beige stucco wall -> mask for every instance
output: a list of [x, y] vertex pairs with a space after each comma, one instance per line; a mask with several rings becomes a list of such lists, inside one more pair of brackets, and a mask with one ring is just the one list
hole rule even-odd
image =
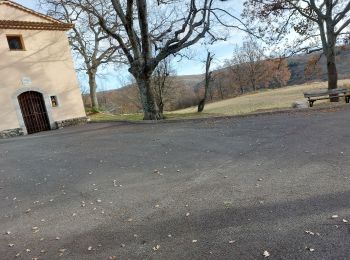
[[[10, 129], [19, 128], [20, 124], [16, 107], [18, 107], [17, 94], [23, 90], [33, 89], [34, 90], [41, 90], [47, 100], [51, 96], [58, 96], [59, 107], [46, 107], [53, 121], [58, 121], [80, 117], [84, 117], [85, 113], [82, 101], [78, 82], [73, 65], [72, 58], [66, 32], [60, 31], [47, 31], [0, 29], [0, 102], [1, 106], [0, 113], [0, 131]], [[10, 51], [8, 45], [6, 37], [9, 34], [17, 34], [22, 35], [25, 47], [25, 51]], [[32, 84], [24, 86], [22, 82], [23, 77], [31, 78]], [[3, 6], [0, 6], [0, 15], [3, 13]], [[15, 16], [17, 12], [12, 12]], [[0, 20], [4, 18], [0, 16]]]

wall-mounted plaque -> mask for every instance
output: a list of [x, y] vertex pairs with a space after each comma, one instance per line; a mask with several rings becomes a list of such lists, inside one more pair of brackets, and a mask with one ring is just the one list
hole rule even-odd
[[28, 86], [32, 85], [32, 81], [30, 77], [22, 77], [22, 82], [23, 86]]

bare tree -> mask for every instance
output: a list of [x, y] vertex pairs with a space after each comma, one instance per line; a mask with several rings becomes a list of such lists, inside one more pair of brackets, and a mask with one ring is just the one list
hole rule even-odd
[[213, 81], [215, 82], [215, 86], [219, 95], [222, 100], [224, 99], [225, 95], [224, 93], [225, 91], [224, 83], [223, 82], [222, 77], [226, 76], [221, 74], [223, 73], [218, 73], [213, 76]]
[[267, 85], [267, 71], [264, 62], [266, 58], [264, 51], [256, 41], [251, 40], [243, 43], [241, 47], [236, 46], [231, 61], [232, 67], [231, 69], [234, 74], [237, 81], [242, 87], [250, 87], [254, 92], [260, 87]]
[[248, 90], [252, 90], [255, 91], [260, 88], [285, 86], [291, 77], [291, 73], [288, 67], [286, 58], [282, 57], [275, 58], [277, 57], [270, 58], [265, 55], [264, 50], [256, 41], [252, 40], [243, 43], [241, 47], [236, 46], [231, 59], [226, 61], [225, 63], [232, 74], [232, 80], [239, 86], [241, 94]]
[[229, 81], [231, 92], [235, 93], [237, 88], [238, 89], [240, 94], [244, 94], [246, 91], [246, 83], [245, 78], [244, 67], [240, 65], [240, 60], [237, 60], [234, 55], [231, 59], [229, 59], [225, 60], [224, 64], [224, 68], [227, 69], [228, 73], [226, 73], [225, 77], [230, 78], [230, 83]]
[[152, 78], [152, 82], [151, 84], [155, 95], [155, 99], [160, 113], [163, 113], [165, 103], [169, 97], [170, 92], [175, 92], [171, 90], [173, 85], [172, 79], [173, 80], [174, 71], [171, 66], [171, 61], [168, 57], [159, 63], [153, 74]]
[[250, 23], [258, 22], [256, 23], [257, 32], [269, 42], [276, 42], [280, 43], [284, 40], [290, 40], [290, 33], [295, 31], [299, 36], [292, 46], [288, 46], [290, 54], [301, 51], [312, 52], [322, 50], [327, 59], [328, 85], [329, 90], [337, 88], [337, 83], [338, 77], [336, 65], [336, 44], [341, 38], [349, 32], [348, 27], [350, 23], [350, 1], [338, 0], [246, 0], [244, 15], [248, 18]]
[[286, 86], [291, 77], [291, 72], [288, 66], [287, 58], [283, 57], [278, 57], [280, 58], [270, 58], [264, 61], [264, 63], [266, 70], [266, 81], [268, 82], [268, 86], [271, 87], [279, 87]]
[[[75, 25], [69, 33], [69, 42], [78, 58], [78, 70], [85, 71], [88, 76], [89, 89], [92, 109], [98, 112], [99, 108], [99, 104], [97, 94], [97, 77], [99, 69], [106, 64], [120, 60], [120, 56], [118, 53], [119, 45], [112, 41], [111, 39], [100, 26], [99, 21], [96, 17], [89, 13], [84, 12], [80, 6], [71, 4], [69, 0], [40, 0], [41, 4], [49, 15], [68, 23], [74, 23]], [[79, 64], [80, 59], [82, 62]]]
[[320, 65], [320, 60], [321, 56], [316, 54], [310, 56], [304, 69], [304, 75], [305, 79], [309, 81], [313, 79], [319, 79], [320, 81], [322, 74], [322, 69]]
[[[181, 1], [177, 0], [157, 1], [133, 0], [68, 0], [73, 4], [78, 5], [86, 12], [96, 17], [104, 31], [112, 38], [116, 40], [129, 64], [129, 71], [134, 77], [137, 83], [140, 93], [145, 120], [156, 120], [164, 118], [156, 103], [151, 85], [151, 79], [154, 71], [160, 62], [169, 56], [179, 54], [183, 50], [193, 45], [208, 35], [210, 42], [224, 38], [215, 34], [215, 32], [210, 30], [214, 22], [222, 18], [218, 13], [226, 14], [228, 12], [217, 6], [214, 6], [214, 2], [221, 2], [221, 0], [185, 0]], [[240, 20], [231, 15], [229, 19], [234, 19], [240, 23]], [[104, 14], [105, 10], [109, 14]]]
[[208, 92], [210, 85], [211, 80], [212, 82], [212, 71], [210, 71], [211, 64], [214, 56], [209, 52], [207, 53], [207, 57], [205, 65], [205, 72], [204, 91], [204, 96], [200, 101], [198, 105], [198, 112], [202, 112], [204, 110], [206, 99], [207, 101]]

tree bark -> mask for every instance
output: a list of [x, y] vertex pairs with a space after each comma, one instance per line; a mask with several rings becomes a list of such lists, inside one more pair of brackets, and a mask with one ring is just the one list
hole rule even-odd
[[201, 101], [199, 102], [197, 111], [200, 112], [202, 112], [204, 109], [205, 103], [205, 99], [201, 99], [203, 100], [199, 100]]
[[244, 94], [244, 89], [241, 85], [240, 88], [241, 94]]
[[144, 114], [144, 120], [158, 120], [165, 119], [163, 115], [160, 111], [154, 97], [154, 94], [151, 87], [151, 77], [143, 77], [139, 76], [141, 77], [135, 77], [139, 88], [140, 96]]
[[206, 64], [205, 81], [205, 87], [204, 96], [202, 100], [201, 99], [198, 105], [198, 112], [202, 112], [204, 109], [204, 108], [208, 93], [210, 81], [212, 80], [212, 74], [210, 71], [210, 69], [211, 63], [213, 59], [213, 55], [209, 52], [207, 54]]
[[[337, 87], [338, 79], [338, 75], [337, 71], [336, 62], [335, 46], [331, 46], [333, 47], [329, 47], [326, 57], [327, 59], [327, 64], [328, 84], [328, 88], [329, 90], [338, 88]], [[338, 102], [340, 97], [336, 96], [332, 98], [329, 100], [332, 102]]]
[[163, 114], [164, 108], [164, 104], [162, 100], [159, 102], [158, 108], [159, 106], [159, 111], [162, 115]]
[[96, 72], [92, 70], [91, 70], [88, 72], [89, 80], [90, 93], [91, 105], [93, 110], [98, 111], [99, 109], [99, 105], [97, 95], [97, 89], [96, 76]]
[[337, 83], [338, 79], [337, 70], [335, 59], [336, 58], [332, 55], [333, 56], [327, 57], [327, 64], [328, 82], [328, 89], [336, 89], [337, 87]]
[[220, 94], [222, 101], [224, 98], [224, 96], [222, 86], [220, 82], [219, 88]]

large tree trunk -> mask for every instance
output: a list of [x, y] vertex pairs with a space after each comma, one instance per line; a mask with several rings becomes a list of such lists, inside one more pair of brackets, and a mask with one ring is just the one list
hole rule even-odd
[[337, 69], [335, 59], [334, 53], [333, 55], [328, 55], [327, 60], [327, 64], [328, 82], [328, 89], [335, 89], [337, 88], [337, 84], [338, 78]]
[[94, 71], [90, 71], [88, 72], [89, 80], [90, 93], [91, 105], [93, 110], [98, 111], [99, 109], [99, 105], [97, 95], [97, 89], [96, 76], [96, 72]]
[[[329, 90], [337, 88], [338, 78], [336, 63], [336, 59], [335, 48], [333, 45], [333, 47], [329, 47], [329, 48], [328, 52], [326, 56], [327, 60], [327, 65], [328, 83], [328, 88]], [[337, 102], [339, 101], [339, 97], [336, 96], [336, 97], [330, 99], [331, 102]]]
[[139, 88], [140, 96], [144, 114], [144, 120], [158, 120], [165, 119], [163, 115], [160, 111], [154, 97], [154, 94], [151, 87], [151, 77], [135, 77]]

